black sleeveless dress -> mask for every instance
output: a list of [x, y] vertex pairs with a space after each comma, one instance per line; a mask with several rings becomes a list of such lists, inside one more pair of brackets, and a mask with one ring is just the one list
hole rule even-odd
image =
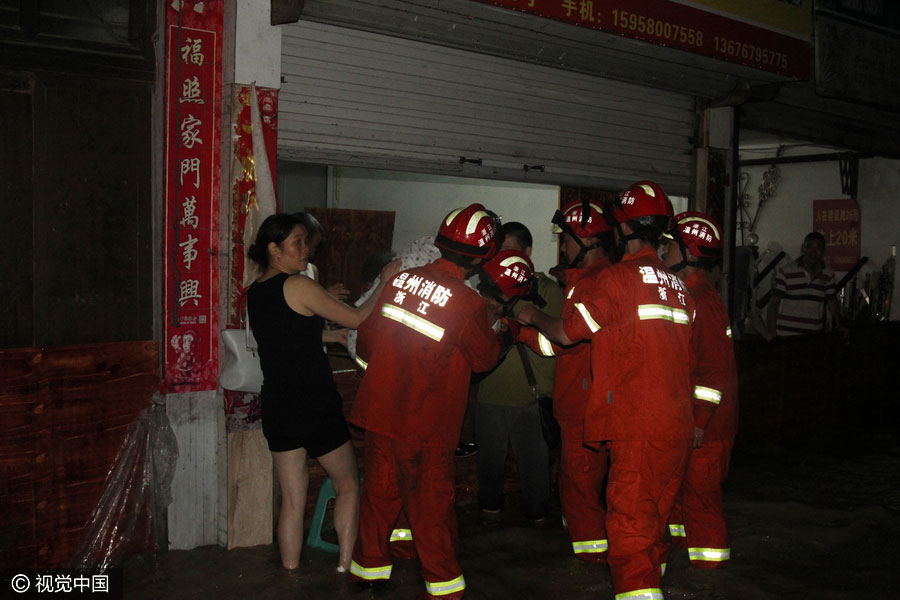
[[247, 299], [250, 324], [258, 344], [263, 380], [261, 394], [262, 426], [270, 451], [277, 452], [305, 448], [309, 456], [318, 457], [335, 449], [351, 438], [342, 410], [342, 402], [333, 378], [330, 365], [322, 346], [323, 319], [318, 316], [309, 317], [298, 314], [285, 302], [283, 288], [288, 274], [279, 274], [263, 282], [255, 282], [249, 287]]

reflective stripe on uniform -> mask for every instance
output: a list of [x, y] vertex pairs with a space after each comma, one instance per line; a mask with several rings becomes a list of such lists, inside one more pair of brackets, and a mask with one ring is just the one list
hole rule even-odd
[[730, 560], [730, 548], [721, 549], [717, 548], [688, 548], [689, 559], [693, 561], [707, 561], [718, 562]]
[[697, 385], [694, 390], [694, 398], [707, 401], [718, 405], [721, 401], [722, 393], [715, 389]]
[[364, 360], [357, 354], [355, 358], [355, 362], [364, 370], [366, 370], [367, 369], [368, 363]]
[[386, 304], [382, 308], [382, 316], [396, 321], [436, 341], [441, 341], [445, 331], [444, 328], [438, 326], [397, 306]]
[[413, 538], [411, 529], [394, 529], [391, 534], [390, 538], [390, 542], [405, 541], [412, 541]]
[[573, 287], [569, 289], [567, 296], [566, 294], [566, 299], [571, 299], [572, 295], [573, 297], [574, 289], [574, 285]]
[[622, 600], [626, 599], [631, 600], [663, 600], [662, 590], [659, 588], [648, 588], [614, 595], [616, 600]]
[[575, 306], [583, 318], [592, 333], [595, 333], [602, 328], [592, 317], [585, 306], [581, 303], [575, 303]]
[[683, 524], [669, 524], [668, 526], [670, 535], [673, 537], [686, 537], [685, 528]]
[[362, 579], [369, 581], [385, 579], [385, 580], [390, 578], [392, 570], [392, 564], [389, 564], [385, 566], [368, 568], [363, 567], [355, 561], [351, 561], [350, 573]]
[[594, 540], [574, 542], [572, 543], [574, 554], [586, 553], [600, 553], [608, 551], [608, 539], [602, 539], [600, 540]]
[[426, 591], [431, 595], [438, 596], [450, 594], [463, 591], [466, 587], [464, 578], [461, 574], [459, 577], [448, 581], [438, 582], [425, 582]]
[[540, 350], [541, 354], [546, 357], [555, 356], [555, 352], [549, 339], [545, 337], [542, 333], [538, 333], [538, 343]]
[[680, 324], [688, 324], [690, 321], [687, 311], [663, 305], [649, 304], [651, 305], [638, 305], [638, 315], [640, 320], [644, 320], [659, 319], [671, 321]]
[[661, 563], [660, 567], [661, 571], [661, 576], [665, 576], [667, 565], [667, 563], [663, 562], [665, 563]]
[[726, 335], [728, 338], [732, 338], [732, 329], [729, 325], [726, 329]]

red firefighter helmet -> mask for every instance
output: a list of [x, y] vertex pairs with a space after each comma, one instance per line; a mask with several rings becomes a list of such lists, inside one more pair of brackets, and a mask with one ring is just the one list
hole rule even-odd
[[651, 219], [657, 217], [663, 217], [669, 219], [673, 218], [673, 208], [667, 196], [660, 186], [654, 182], [647, 180], [635, 183], [620, 194], [619, 198], [613, 205], [611, 215], [616, 223], [623, 223], [629, 221]]
[[498, 226], [498, 221], [496, 216], [479, 203], [473, 203], [466, 207], [453, 210], [444, 219], [441, 224], [435, 240], [435, 246], [466, 256], [486, 259], [491, 257], [496, 250], [494, 240]]
[[676, 239], [680, 239], [683, 246], [689, 250], [691, 254], [698, 258], [716, 258], [721, 254], [722, 244], [722, 238], [721, 229], [714, 219], [702, 212], [688, 211], [675, 216], [676, 225], [674, 234]]
[[557, 211], [553, 219], [553, 233], [570, 232], [581, 238], [594, 237], [611, 229], [605, 218], [601, 205], [595, 202], [574, 201], [570, 203], [561, 211]]
[[523, 251], [510, 249], [500, 251], [492, 258], [484, 263], [482, 267], [484, 272], [495, 286], [506, 296], [510, 299], [526, 295], [533, 290], [534, 268], [532, 261]]

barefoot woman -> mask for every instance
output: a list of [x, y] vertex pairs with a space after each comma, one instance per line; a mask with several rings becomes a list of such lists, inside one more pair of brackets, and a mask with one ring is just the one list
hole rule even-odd
[[[287, 570], [299, 567], [309, 474], [306, 457], [315, 458], [326, 471], [336, 490], [334, 517], [340, 550], [338, 571], [349, 569], [351, 554], [358, 530], [359, 481], [356, 460], [329, 363], [322, 346], [322, 333], [325, 320], [355, 329], [369, 313], [372, 303], [353, 308], [333, 298], [317, 283], [303, 274], [309, 259], [309, 236], [301, 221], [291, 214], [274, 214], [262, 223], [255, 242], [248, 251], [248, 257], [260, 265], [264, 273], [248, 290], [248, 309], [251, 326], [258, 343], [264, 379], [261, 394], [263, 431], [272, 455], [282, 495], [277, 533], [282, 564]], [[387, 281], [400, 265], [387, 265], [381, 281]]]

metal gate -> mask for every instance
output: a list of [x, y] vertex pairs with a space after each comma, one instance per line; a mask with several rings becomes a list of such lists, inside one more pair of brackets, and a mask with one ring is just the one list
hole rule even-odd
[[673, 194], [689, 192], [695, 115], [693, 97], [423, 42], [302, 20], [283, 29], [278, 152], [281, 159], [308, 162], [461, 175], [617, 189], [643, 178], [655, 179]]

